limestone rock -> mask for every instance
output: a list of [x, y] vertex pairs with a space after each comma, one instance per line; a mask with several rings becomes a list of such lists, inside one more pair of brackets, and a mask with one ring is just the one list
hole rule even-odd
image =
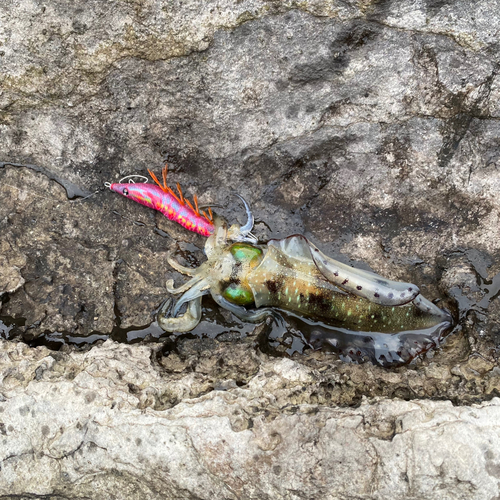
[[86, 353], [61, 354], [3, 341], [0, 345], [1, 392], [0, 396], [1, 446], [0, 494], [6, 498], [27, 495], [69, 498], [114, 498], [141, 499], [214, 498], [241, 499], [362, 498], [490, 499], [498, 495], [500, 399], [463, 408], [444, 401], [363, 400], [359, 407], [333, 407], [304, 404], [292, 405], [281, 398], [284, 386], [318, 381], [318, 374], [291, 360], [268, 360], [246, 385], [207, 392], [193, 399], [185, 398], [169, 409], [154, 407], [166, 392], [179, 392], [193, 384], [192, 377], [176, 383], [157, 366], [151, 347], [119, 345], [110, 341]]

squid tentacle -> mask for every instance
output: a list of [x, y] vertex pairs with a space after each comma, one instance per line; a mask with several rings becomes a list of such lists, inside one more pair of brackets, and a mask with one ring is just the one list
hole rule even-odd
[[180, 273], [184, 274], [188, 276], [195, 276], [197, 272], [197, 270], [195, 269], [183, 266], [176, 261], [171, 254], [167, 254], [167, 261], [171, 267]]
[[247, 221], [244, 225], [239, 228], [239, 236], [237, 237], [237, 241], [245, 241], [253, 243], [257, 243], [257, 239], [251, 232], [253, 228], [254, 224], [254, 217], [251, 211], [250, 205], [248, 203], [240, 194], [234, 193], [234, 195], [238, 197], [243, 203], [246, 211], [247, 217]]
[[240, 195], [234, 192], [233, 195], [239, 198], [243, 203], [246, 211], [247, 217], [247, 222], [241, 227], [236, 225], [232, 226], [227, 234], [227, 238], [233, 241], [242, 242], [246, 242], [256, 244], [259, 240], [250, 232], [253, 228], [254, 224], [254, 218], [249, 205], [247, 201]]
[[189, 302], [186, 312], [181, 317], [166, 317], [166, 313], [170, 304], [171, 300], [170, 298], [162, 308], [158, 315], [157, 320], [159, 325], [164, 331], [171, 332], [188, 332], [195, 328], [200, 322], [202, 314], [202, 306], [201, 308], [202, 297], [200, 296]]
[[200, 276], [195, 276], [187, 282], [179, 287], [178, 288], [174, 287], [174, 280], [172, 279], [167, 280], [166, 287], [167, 291], [171, 294], [177, 294], [182, 293], [187, 291], [201, 281], [204, 278]]
[[193, 285], [188, 291], [187, 291], [182, 295], [175, 305], [172, 312], [172, 316], [176, 317], [178, 313], [183, 304], [184, 304], [209, 293], [210, 284], [204, 279]]

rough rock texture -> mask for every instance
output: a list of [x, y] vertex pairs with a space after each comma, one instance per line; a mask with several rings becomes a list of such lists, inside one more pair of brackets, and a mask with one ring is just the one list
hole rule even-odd
[[[146, 346], [132, 348], [111, 341], [86, 353], [59, 354], [43, 348], [32, 349], [22, 344], [1, 343], [0, 366], [3, 372], [0, 408], [0, 494], [0, 498], [16, 498], [27, 493], [54, 498], [193, 499], [304, 499], [405, 498], [488, 500], [500, 494], [500, 438], [498, 430], [500, 399], [469, 407], [454, 407], [450, 402], [386, 400], [364, 401], [356, 408], [335, 408], [326, 406], [290, 404], [290, 391], [321, 380], [321, 374], [291, 360], [264, 360], [244, 388], [233, 383], [195, 399], [183, 399], [198, 374], [190, 373], [173, 383], [164, 377], [157, 366], [155, 352]], [[184, 400], [167, 410], [164, 403], [174, 396]], [[17, 369], [4, 370], [17, 360]]]
[[0, 334], [36, 345], [64, 339], [74, 343], [110, 338], [120, 340], [159, 336], [147, 326], [165, 295], [164, 280], [180, 277], [166, 265], [166, 252], [174, 249], [189, 266], [201, 262], [203, 239], [106, 190], [84, 199], [110, 181], [170, 162], [171, 183], [179, 181], [189, 195], [197, 191], [202, 203], [223, 203], [217, 210], [231, 220], [241, 217], [241, 208], [230, 195], [237, 191], [251, 202], [257, 221], [255, 232], [263, 239], [302, 232], [330, 255], [397, 279], [417, 283], [428, 298], [439, 299], [454, 312], [458, 326], [445, 345], [411, 366], [388, 370], [375, 366], [342, 364], [332, 352], [293, 352], [286, 340], [269, 343], [265, 328], [241, 325], [208, 302], [198, 337], [167, 338], [163, 347], [147, 345], [102, 344], [85, 353], [66, 347], [59, 353], [3, 341], [0, 419], [2, 495], [52, 495], [57, 498], [287, 498], [339, 498], [493, 498], [498, 495], [498, 419], [500, 324], [500, 5], [498, 1], [259, 1], [219, 2], [173, 1], [44, 2], [5, 0], [0, 7]]

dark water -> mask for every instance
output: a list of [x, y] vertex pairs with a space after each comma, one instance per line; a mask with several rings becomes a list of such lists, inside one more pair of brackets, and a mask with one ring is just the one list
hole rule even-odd
[[[370, 332], [356, 332], [300, 317], [287, 311], [278, 310], [264, 324], [256, 338], [256, 344], [262, 351], [275, 356], [290, 356], [296, 353], [303, 353], [309, 349], [320, 349], [336, 353], [343, 361], [359, 363], [367, 361], [384, 366], [396, 366], [410, 362], [419, 355], [439, 345], [450, 330], [445, 322], [438, 328], [393, 334], [386, 334]], [[53, 350], [58, 350], [66, 344], [82, 348], [88, 348], [100, 341], [104, 341], [109, 338], [122, 343], [153, 342], [166, 342], [164, 352], [175, 350], [177, 342], [186, 338], [207, 337], [214, 339], [235, 341], [252, 334], [256, 328], [255, 324], [242, 322], [217, 306], [210, 297], [204, 297], [202, 322], [190, 333], [174, 334], [164, 332], [155, 321], [146, 327], [114, 328], [111, 334], [105, 334], [94, 332], [88, 336], [80, 337], [62, 332], [51, 332], [35, 338], [30, 337], [29, 330], [23, 332], [24, 320], [0, 316], [0, 336], [6, 339], [20, 339], [32, 346], [44, 345]]]
[[23, 318], [13, 318], [0, 315], [0, 337], [9, 340], [19, 339], [26, 342], [31, 346], [45, 346], [56, 351], [66, 344], [78, 347], [89, 347], [100, 341], [111, 339], [118, 342], [127, 343], [137, 343], [142, 341], [151, 342], [162, 342], [168, 339], [172, 340], [182, 337], [205, 337], [221, 339], [228, 336], [233, 339], [245, 337], [252, 333], [256, 325], [242, 322], [229, 314], [223, 315], [215, 302], [209, 297], [205, 297], [202, 320], [197, 327], [187, 334], [173, 334], [162, 330], [156, 321], [144, 327], [133, 326], [128, 328], [115, 327], [110, 335], [97, 332], [93, 332], [87, 336], [77, 336], [62, 332], [49, 332], [33, 339], [28, 330], [24, 331], [25, 322]]
[[472, 249], [464, 251], [456, 252], [450, 254], [451, 257], [456, 256], [465, 256], [471, 265], [476, 277], [476, 287], [472, 292], [479, 292], [483, 297], [476, 301], [466, 294], [458, 287], [454, 287], [449, 290], [449, 295], [456, 301], [460, 320], [464, 319], [468, 312], [474, 311], [480, 315], [486, 314], [490, 304], [494, 300], [499, 298], [500, 294], [500, 273], [496, 274], [492, 279], [488, 279], [488, 268], [493, 264], [485, 259], [480, 253]]

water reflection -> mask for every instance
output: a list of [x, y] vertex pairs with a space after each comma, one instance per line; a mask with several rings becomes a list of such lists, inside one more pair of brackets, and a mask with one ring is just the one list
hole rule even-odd
[[401, 332], [393, 334], [371, 332], [353, 331], [304, 318], [289, 312], [280, 311], [281, 318], [276, 318], [269, 327], [267, 334], [269, 347], [268, 352], [274, 354], [285, 353], [291, 355], [296, 352], [302, 353], [306, 348], [336, 352], [343, 361], [359, 363], [367, 361], [384, 366], [395, 366], [408, 363], [417, 356], [439, 345], [451, 328], [451, 324], [447, 320], [427, 329]]

